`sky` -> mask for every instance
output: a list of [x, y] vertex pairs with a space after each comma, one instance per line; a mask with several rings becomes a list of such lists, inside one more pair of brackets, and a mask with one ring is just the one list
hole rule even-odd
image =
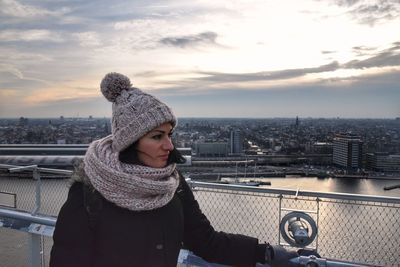
[[111, 103], [106, 101], [99, 89], [100, 81], [108, 72], [119, 72], [129, 77], [134, 86], [154, 95], [171, 106], [178, 117], [244, 117], [269, 118], [273, 117], [358, 118], [400, 118], [400, 0], [230, 0], [191, 0], [154, 1], [88, 0], [0, 0], [0, 117], [87, 117], [111, 117]]

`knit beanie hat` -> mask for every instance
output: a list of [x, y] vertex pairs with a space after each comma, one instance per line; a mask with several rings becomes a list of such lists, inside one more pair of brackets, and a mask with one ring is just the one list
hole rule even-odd
[[119, 152], [128, 147], [150, 131], [164, 123], [170, 122], [174, 128], [177, 122], [176, 118], [170, 108], [164, 103], [153, 96], [146, 93], [137, 88], [133, 87], [128, 77], [118, 73], [113, 72], [106, 75], [101, 82], [100, 87], [102, 92], [106, 99], [113, 103], [112, 106], [112, 146], [113, 150]]

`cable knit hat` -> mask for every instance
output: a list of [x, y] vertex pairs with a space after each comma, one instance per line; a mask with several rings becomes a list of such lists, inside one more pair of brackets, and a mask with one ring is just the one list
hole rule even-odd
[[114, 151], [120, 152], [135, 142], [148, 132], [166, 122], [170, 122], [174, 128], [177, 122], [172, 110], [164, 103], [153, 96], [146, 93], [137, 88], [133, 87], [128, 77], [118, 73], [113, 72], [106, 75], [101, 82], [100, 88], [105, 98], [112, 102], [112, 137], [113, 141], [112, 146]]

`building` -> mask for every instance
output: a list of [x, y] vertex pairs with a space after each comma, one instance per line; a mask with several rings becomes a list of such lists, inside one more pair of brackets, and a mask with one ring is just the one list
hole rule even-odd
[[240, 131], [238, 130], [234, 130], [230, 132], [230, 154], [236, 155], [238, 154], [242, 154], [243, 152], [243, 144], [242, 135]]
[[314, 142], [311, 146], [310, 152], [320, 154], [332, 154], [333, 152], [333, 145], [332, 143], [324, 142]]
[[354, 170], [362, 168], [362, 147], [363, 143], [360, 137], [356, 135], [350, 134], [337, 134], [333, 141], [333, 164], [347, 169], [348, 170]]
[[383, 172], [400, 172], [400, 155], [389, 155], [389, 153], [385, 152], [376, 152], [374, 153], [367, 153], [366, 156], [366, 168], [369, 170]]
[[226, 157], [228, 154], [228, 143], [226, 142], [208, 142], [210, 143], [204, 142], [196, 142], [195, 145], [195, 150], [196, 156], [201, 157]]
[[[38, 165], [39, 167], [60, 168], [71, 169], [76, 161], [82, 159], [86, 153], [89, 144], [0, 144], [0, 164], [15, 165], [27, 166], [28, 165]], [[178, 165], [182, 166], [190, 166], [192, 163], [191, 156], [192, 152], [191, 148], [176, 148], [187, 161]]]

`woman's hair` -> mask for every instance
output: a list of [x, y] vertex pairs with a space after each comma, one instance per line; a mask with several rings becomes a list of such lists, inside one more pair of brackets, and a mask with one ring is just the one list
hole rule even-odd
[[[128, 147], [119, 153], [119, 161], [129, 164], [142, 164], [139, 160], [136, 148], [138, 141], [135, 142]], [[178, 164], [185, 163], [186, 159], [182, 156], [182, 154], [176, 149], [175, 144], [173, 149], [169, 154], [167, 164], [177, 163]]]

